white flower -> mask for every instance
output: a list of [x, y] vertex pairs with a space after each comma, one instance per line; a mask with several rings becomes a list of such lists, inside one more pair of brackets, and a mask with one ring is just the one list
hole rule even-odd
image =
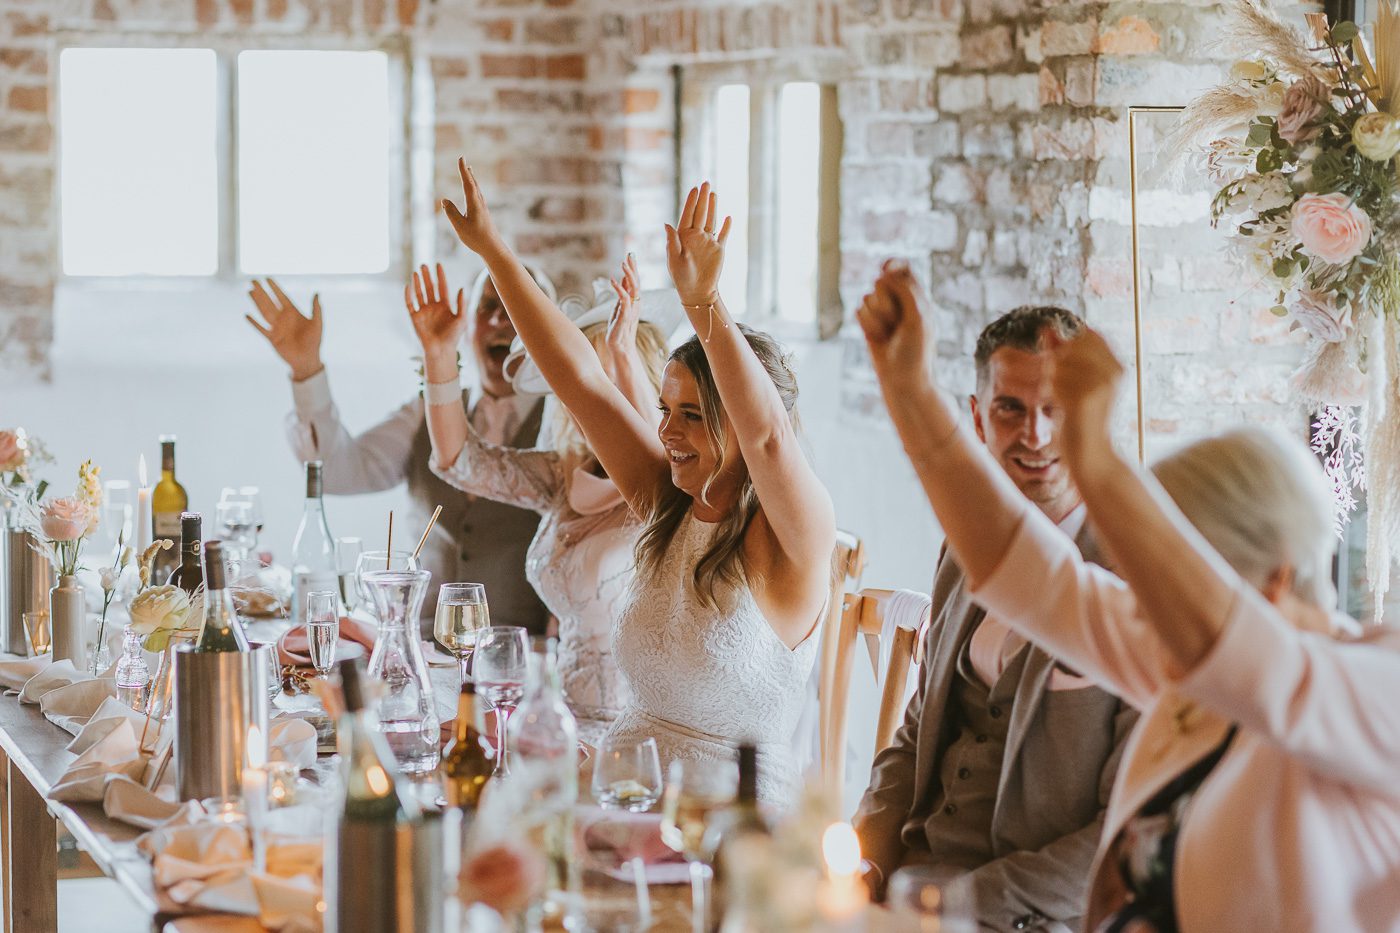
[[191, 607], [188, 595], [177, 586], [167, 584], [145, 588], [132, 600], [129, 609], [132, 630], [144, 637], [147, 650], [161, 650], [168, 641], [170, 632], [183, 628], [190, 617]]
[[1262, 62], [1255, 60], [1242, 60], [1234, 63], [1230, 70], [1230, 75], [1233, 80], [1241, 82], [1250, 82], [1261, 81], [1269, 75], [1269, 68]]
[[1256, 109], [1258, 116], [1268, 116], [1277, 118], [1283, 109], [1285, 95], [1287, 88], [1282, 82], [1274, 81], [1267, 84], [1260, 86], [1255, 90]]
[[1310, 288], [1301, 289], [1288, 306], [1290, 317], [1304, 330], [1316, 339], [1326, 342], [1341, 341], [1346, 335], [1349, 321], [1349, 309], [1337, 309], [1332, 295], [1324, 291]]
[[1211, 143], [1203, 152], [1204, 169], [1213, 184], [1221, 187], [1239, 179], [1249, 172], [1254, 160], [1249, 152], [1224, 139], [1218, 139]]
[[1386, 113], [1368, 113], [1358, 119], [1352, 130], [1352, 140], [1358, 152], [1365, 158], [1379, 162], [1388, 162], [1400, 151], [1400, 120]]
[[116, 587], [122, 571], [118, 568], [109, 567], [105, 567], [100, 570], [100, 581], [102, 590], [106, 593], [112, 592]]

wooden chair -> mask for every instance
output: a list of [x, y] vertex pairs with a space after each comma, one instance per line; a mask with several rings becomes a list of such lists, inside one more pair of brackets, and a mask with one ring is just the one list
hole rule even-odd
[[875, 729], [874, 750], [876, 754], [892, 743], [906, 706], [905, 697], [911, 664], [919, 662], [919, 632], [900, 628], [894, 630], [887, 670], [879, 671], [879, 663], [885, 607], [892, 591], [881, 589], [864, 589], [857, 592], [844, 594], [842, 611], [834, 632], [831, 677], [823, 682], [822, 701], [823, 713], [823, 775], [828, 789], [840, 800], [844, 790], [844, 753], [847, 737], [851, 670], [858, 640], [863, 638], [882, 695]]
[[828, 742], [832, 707], [829, 701], [835, 674], [838, 654], [838, 639], [846, 591], [858, 586], [866, 561], [862, 542], [854, 534], [838, 530], [836, 547], [833, 553], [829, 597], [826, 616], [823, 620], [819, 653], [819, 726], [821, 773], [825, 780], [830, 781], [830, 761], [832, 754]]

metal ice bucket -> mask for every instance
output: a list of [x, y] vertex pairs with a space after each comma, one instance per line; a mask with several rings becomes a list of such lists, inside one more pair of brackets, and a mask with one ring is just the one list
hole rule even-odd
[[36, 542], [28, 532], [7, 526], [0, 534], [0, 651], [24, 656], [30, 653], [28, 637], [23, 624], [23, 613], [47, 609], [49, 588], [53, 585], [51, 561], [34, 546]]
[[245, 758], [249, 727], [257, 726], [264, 737], [268, 735], [268, 674], [270, 663], [266, 653], [275, 650], [272, 646], [260, 646], [248, 652], [200, 652], [185, 644], [174, 651], [174, 712], [176, 729], [174, 747], [178, 795], [181, 800], [213, 798], [236, 799], [241, 795], [241, 773]]
[[326, 933], [445, 933], [448, 877], [456, 878], [456, 860], [448, 854], [460, 850], [460, 815], [428, 810], [417, 823], [343, 824], [327, 836], [325, 875]]

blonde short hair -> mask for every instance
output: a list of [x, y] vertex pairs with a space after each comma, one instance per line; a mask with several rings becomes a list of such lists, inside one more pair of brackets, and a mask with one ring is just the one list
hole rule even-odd
[[1243, 428], [1191, 444], [1155, 463], [1153, 473], [1184, 515], [1230, 566], [1248, 583], [1261, 590], [1275, 573], [1289, 566], [1294, 570], [1293, 591], [1300, 599], [1330, 609], [1335, 597], [1331, 579], [1332, 554], [1336, 543], [1332, 497], [1319, 463], [1302, 442], [1274, 431], [1260, 428]]

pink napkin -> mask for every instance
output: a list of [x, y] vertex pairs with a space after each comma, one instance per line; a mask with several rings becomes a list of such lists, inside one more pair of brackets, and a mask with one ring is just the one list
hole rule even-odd
[[[281, 664], [308, 668], [312, 667], [305, 624], [300, 624], [286, 631], [278, 641], [278, 656]], [[343, 615], [340, 620], [340, 638], [360, 644], [368, 651], [372, 651], [377, 635], [376, 629], [369, 623]]]
[[631, 860], [641, 858], [645, 867], [646, 880], [650, 884], [678, 884], [689, 882], [689, 870], [682, 856], [663, 842], [660, 835], [661, 818], [659, 814], [612, 811], [590, 806], [581, 806], [576, 809], [576, 829], [578, 845], [599, 867], [618, 880], [632, 881]]

